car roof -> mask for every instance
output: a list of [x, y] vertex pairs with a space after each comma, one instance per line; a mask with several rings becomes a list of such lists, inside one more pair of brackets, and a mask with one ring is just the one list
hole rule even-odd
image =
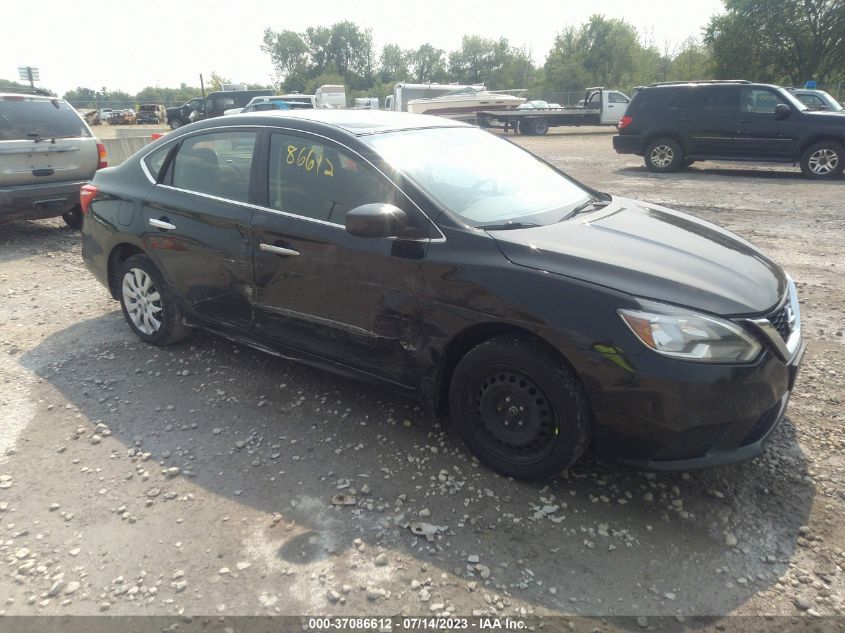
[[19, 97], [28, 100], [49, 101], [56, 100], [61, 101], [65, 101], [58, 97], [34, 94], [30, 93], [16, 93], [12, 92], [8, 93], [0, 92], [0, 99], [7, 97], [15, 97], [17, 101]]
[[[253, 119], [260, 117], [264, 122], [283, 123], [280, 119], [297, 119], [326, 125], [339, 129], [356, 136], [361, 136], [385, 132], [438, 127], [472, 127], [464, 123], [441, 117], [390, 111], [360, 110], [326, 109], [304, 109], [300, 110], [287, 110], [263, 112], [259, 114], [247, 113], [233, 116]], [[231, 121], [233, 117], [226, 117]]]

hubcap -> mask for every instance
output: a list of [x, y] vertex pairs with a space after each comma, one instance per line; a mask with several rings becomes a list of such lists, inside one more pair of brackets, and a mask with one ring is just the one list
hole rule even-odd
[[665, 167], [672, 163], [674, 156], [674, 152], [672, 148], [666, 145], [658, 145], [651, 150], [650, 159], [653, 164], [659, 167]]
[[834, 171], [837, 167], [839, 163], [839, 157], [835, 151], [827, 148], [818, 150], [811, 155], [808, 162], [809, 167], [812, 172], [819, 175], [825, 175]]
[[531, 462], [541, 459], [552, 449], [557, 431], [553, 409], [548, 397], [535, 381], [521, 372], [510, 369], [493, 372], [487, 371], [481, 376], [474, 397], [474, 416], [478, 439], [491, 451], [510, 461]]
[[132, 322], [137, 329], [147, 335], [153, 335], [160, 329], [162, 308], [161, 296], [154, 286], [152, 278], [142, 269], [132, 268], [124, 276], [122, 284], [122, 295], [127, 312]]

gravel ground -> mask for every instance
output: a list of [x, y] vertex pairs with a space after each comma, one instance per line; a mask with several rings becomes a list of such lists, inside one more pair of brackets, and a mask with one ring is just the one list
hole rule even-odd
[[[845, 436], [843, 429], [845, 292], [842, 288], [845, 180], [826, 184], [808, 182], [793, 168], [700, 163], [681, 174], [657, 177], [646, 172], [638, 158], [614, 155], [607, 130], [575, 129], [517, 141], [598, 189], [664, 204], [721, 224], [759, 245], [790, 271], [798, 284], [809, 348], [790, 408], [765, 456], [747, 463], [700, 472], [654, 475], [586, 461], [547, 485], [512, 482], [481, 467], [465, 450], [446, 419], [431, 420], [412, 401], [272, 357], [203, 333], [167, 349], [141, 345], [124, 323], [118, 307], [80, 262], [80, 237], [57, 220], [0, 225], [0, 610], [2, 614], [434, 614], [690, 616], [734, 614], [843, 615]], [[411, 533], [415, 524], [427, 524], [430, 537]]]

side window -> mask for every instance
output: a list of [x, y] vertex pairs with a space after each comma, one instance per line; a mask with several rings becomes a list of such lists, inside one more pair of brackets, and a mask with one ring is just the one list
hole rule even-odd
[[144, 158], [144, 163], [147, 169], [154, 180], [158, 181], [165, 160], [170, 152], [173, 148], [173, 144], [168, 144], [157, 149]]
[[608, 101], [611, 103], [628, 103], [630, 100], [621, 93], [617, 92], [611, 92], [608, 96]]
[[736, 112], [738, 108], [738, 89], [734, 86], [700, 86], [687, 91], [684, 106], [685, 110], [718, 113]]
[[819, 109], [826, 105], [820, 98], [814, 95], [803, 94], [799, 95], [796, 95], [800, 101], [812, 109]]
[[741, 110], [744, 112], [770, 114], [774, 113], [776, 105], [786, 102], [774, 93], [764, 89], [742, 88], [741, 93]]
[[231, 200], [242, 202], [248, 202], [250, 175], [257, 133], [248, 131], [205, 133], [187, 138], [180, 147], [173, 162], [173, 186], [190, 191], [212, 195]]
[[301, 137], [278, 134], [271, 136], [269, 171], [269, 206], [274, 209], [305, 217], [343, 225], [346, 212], [360, 205], [372, 203], [386, 203], [397, 204], [398, 196], [392, 184], [357, 158], [332, 146]]

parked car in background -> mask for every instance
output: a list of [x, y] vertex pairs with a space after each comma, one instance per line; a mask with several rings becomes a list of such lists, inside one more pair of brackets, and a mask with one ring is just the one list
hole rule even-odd
[[113, 109], [109, 108], [103, 108], [98, 110], [99, 114], [99, 118], [101, 122], [107, 122], [113, 111]]
[[246, 106], [237, 113], [261, 112], [277, 110], [291, 110], [291, 105], [283, 101], [263, 101], [250, 104]]
[[105, 149], [73, 107], [62, 99], [24, 94], [0, 94], [0, 223], [23, 219], [36, 219], [62, 216], [66, 223], [73, 228], [80, 228], [82, 220], [79, 196], [80, 187], [94, 176], [96, 170], [106, 166]]
[[658, 173], [673, 172], [696, 161], [713, 160], [799, 163], [805, 176], [814, 179], [833, 179], [841, 175], [845, 163], [845, 116], [831, 112], [813, 112], [789, 91], [777, 86], [737, 80], [731, 81], [681, 82], [656, 83], [643, 88], [636, 93], [618, 126], [619, 132], [612, 140], [617, 153], [643, 155], [647, 169]]
[[139, 108], [136, 117], [136, 124], [153, 124], [164, 123], [168, 117], [164, 106], [159, 104], [142, 104]]
[[576, 181], [520, 147], [483, 130], [440, 117], [391, 112], [315, 109], [242, 115], [197, 123], [162, 137], [115, 168], [102, 171], [82, 191], [85, 213], [81, 251], [87, 267], [120, 303], [130, 330], [147, 344], [166, 346], [200, 327], [271, 353], [392, 387], [422, 400], [431, 412], [448, 410], [456, 430], [479, 460], [507, 476], [536, 480], [560, 474], [594, 444], [600, 456], [645, 468], [684, 470], [739, 461], [759, 455], [785, 412], [804, 351], [796, 286], [782, 269], [754, 246], [717, 226], [664, 207], [601, 193]]
[[261, 89], [257, 90], [240, 90], [211, 92], [204, 100], [199, 101], [188, 118], [193, 122], [224, 115], [227, 110], [245, 107], [255, 96], [272, 96], [274, 91], [270, 89]]
[[[309, 99], [289, 100], [289, 97], [285, 95], [262, 95], [253, 97], [247, 105], [242, 108], [238, 107], [224, 111], [224, 115], [228, 115], [237, 114], [243, 112], [258, 111], [276, 109], [305, 109], [314, 107]], [[281, 105], [278, 108], [254, 107], [266, 103], [277, 103]], [[298, 96], [303, 97], [303, 95]]]
[[136, 112], [130, 108], [120, 110], [116, 110], [112, 112], [109, 118], [108, 123], [112, 125], [131, 125], [136, 123]]
[[204, 100], [201, 96], [190, 100], [183, 105], [166, 108], [166, 120], [171, 129], [176, 129], [191, 122], [191, 114]]
[[787, 88], [791, 93], [811, 110], [816, 110], [837, 112], [841, 112], [845, 111], [842, 105], [833, 98], [830, 94], [823, 90], [796, 88]]
[[531, 100], [517, 106], [516, 110], [533, 110], [556, 109], [561, 108], [560, 104], [554, 103], [550, 103], [546, 101], [542, 100]]

